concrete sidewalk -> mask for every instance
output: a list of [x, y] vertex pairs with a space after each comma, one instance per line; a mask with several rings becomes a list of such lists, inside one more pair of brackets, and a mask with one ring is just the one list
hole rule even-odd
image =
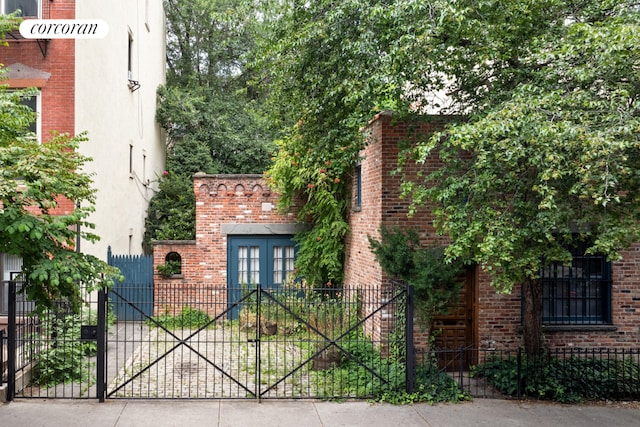
[[257, 426], [261, 427], [282, 426], [302, 427], [373, 426], [540, 426], [612, 427], [640, 425], [640, 411], [637, 404], [567, 405], [487, 399], [480, 399], [460, 404], [442, 404], [431, 406], [427, 404], [400, 406], [353, 401], [341, 403], [318, 401], [267, 401], [263, 402], [219, 400], [194, 401], [164, 400], [109, 400], [103, 404], [96, 401], [20, 399], [0, 406], [0, 426], [63, 426], [67, 427], [82, 426], [98, 427], [155, 426]]

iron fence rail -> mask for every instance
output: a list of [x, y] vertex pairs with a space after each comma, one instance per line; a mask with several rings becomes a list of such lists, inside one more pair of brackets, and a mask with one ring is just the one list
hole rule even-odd
[[[372, 397], [381, 390], [405, 389], [407, 384], [406, 327], [407, 288], [403, 286], [391, 288], [325, 288], [303, 289], [297, 284], [277, 289], [263, 288], [259, 285], [245, 286], [240, 289], [217, 289], [205, 284], [185, 285], [177, 282], [156, 287], [154, 294], [155, 315], [142, 322], [129, 322], [126, 327], [118, 322], [118, 328], [108, 336], [113, 357], [107, 357], [108, 371], [113, 375], [107, 385], [107, 398], [183, 398], [192, 399], [215, 398], [245, 399], [356, 398]], [[112, 309], [124, 304], [139, 308], [138, 302], [128, 299], [133, 293], [116, 291], [109, 294]]]
[[[410, 391], [414, 351], [407, 351], [407, 336], [412, 328], [408, 286], [402, 285], [379, 287], [325, 288], [303, 289], [297, 286], [277, 289], [247, 286], [237, 290], [219, 289], [207, 284], [185, 284], [177, 283], [155, 288], [151, 302], [145, 294], [121, 287], [95, 294], [82, 291], [84, 302], [79, 313], [72, 313], [64, 302], [58, 302], [53, 310], [38, 313], [28, 310], [14, 294], [10, 295], [13, 323], [6, 344], [10, 368], [6, 371], [8, 383], [13, 387], [8, 395], [18, 398], [63, 398], [86, 399], [145, 398], [186, 399], [225, 398], [247, 399], [366, 398], [388, 391]], [[124, 319], [114, 318], [114, 313], [134, 313]]]
[[7, 400], [17, 397], [50, 398], [95, 398], [96, 368], [96, 342], [98, 315], [96, 309], [96, 293], [91, 294], [81, 287], [82, 296], [84, 301], [78, 313], [73, 313], [66, 301], [56, 301], [50, 310], [36, 312], [34, 304], [18, 294], [21, 283], [10, 281], [8, 285], [9, 302], [7, 336], [5, 343], [7, 363], [6, 375], [8, 387]]
[[7, 340], [6, 333], [5, 329], [0, 329], [0, 387], [5, 386], [7, 383], [6, 370], [7, 372], [6, 359], [5, 352], [7, 348]]
[[[153, 314], [149, 313], [150, 300], [137, 300], [143, 294], [120, 289], [94, 294], [83, 292], [84, 303], [79, 313], [71, 313], [62, 301], [48, 312], [36, 314], [29, 303], [16, 298], [16, 283], [9, 287], [9, 325], [5, 334], [0, 330], [0, 380], [7, 384], [8, 397], [85, 398], [156, 398], [175, 399], [234, 398], [238, 399], [367, 398], [390, 392], [411, 392], [445, 376], [456, 383], [459, 389], [474, 397], [541, 398], [569, 401], [576, 399], [640, 399], [640, 349], [562, 347], [550, 349], [542, 356], [529, 361], [520, 349], [506, 350], [470, 348], [434, 349], [417, 353], [413, 346], [412, 288], [396, 283], [386, 287], [298, 288], [265, 289], [257, 285], [229, 291], [204, 284], [183, 285], [178, 282], [154, 289]], [[132, 321], [112, 318], [125, 307], [144, 320]]]
[[[445, 373], [455, 380], [461, 390], [476, 398], [537, 398], [569, 402], [581, 400], [640, 400], [640, 349], [559, 347], [547, 349], [540, 357], [528, 359], [520, 348], [513, 350], [484, 349], [465, 347], [455, 349], [436, 349], [420, 352], [417, 356], [418, 369], [437, 371]], [[422, 375], [427, 381], [434, 376]]]

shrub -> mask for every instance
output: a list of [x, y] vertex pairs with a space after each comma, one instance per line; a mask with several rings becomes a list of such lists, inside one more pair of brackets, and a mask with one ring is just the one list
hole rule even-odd
[[530, 397], [568, 403], [590, 400], [620, 399], [625, 398], [635, 399], [640, 398], [640, 365], [630, 360], [611, 358], [579, 357], [574, 355], [564, 358], [552, 357], [548, 355], [529, 361], [522, 355], [521, 372], [518, 376], [517, 357], [513, 356], [503, 359], [496, 357], [479, 366], [475, 367], [474, 374], [486, 378], [499, 392], [516, 397], [519, 380], [521, 394]]
[[430, 325], [432, 317], [441, 313], [445, 313], [450, 304], [458, 297], [462, 282], [460, 276], [464, 269], [463, 263], [459, 261], [448, 263], [444, 259], [444, 248], [432, 246], [425, 246], [421, 244], [418, 232], [412, 229], [404, 230], [397, 226], [391, 229], [381, 226], [380, 231], [380, 241], [368, 236], [370, 247], [381, 267], [391, 277], [402, 280], [412, 285], [415, 293], [414, 298], [415, 312], [424, 325]]
[[173, 316], [167, 313], [157, 317], [154, 317], [154, 321], [147, 321], [152, 326], [157, 326], [159, 325], [167, 329], [178, 329], [182, 328], [191, 329], [198, 329], [207, 326], [211, 321], [210, 316], [205, 312], [201, 310], [189, 307], [185, 307], [178, 316]]
[[442, 402], [458, 402], [470, 400], [471, 398], [468, 394], [459, 388], [455, 380], [433, 364], [427, 364], [418, 367], [416, 377], [416, 390], [412, 393], [408, 393], [404, 391], [386, 392], [381, 395], [378, 401], [396, 404], [410, 404], [418, 402], [425, 402], [432, 404]]
[[77, 382], [83, 382], [90, 379], [90, 363], [88, 357], [96, 354], [97, 346], [96, 341], [80, 341], [82, 318], [80, 314], [56, 314], [52, 312], [48, 312], [43, 315], [42, 326], [47, 346], [35, 356], [37, 363], [33, 380], [35, 384], [50, 386], [62, 383]]

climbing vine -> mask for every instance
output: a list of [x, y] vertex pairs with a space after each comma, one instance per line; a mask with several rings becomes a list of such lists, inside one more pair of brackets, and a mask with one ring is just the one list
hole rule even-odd
[[362, 139], [356, 138], [335, 150], [325, 150], [314, 147], [313, 138], [304, 131], [305, 124], [299, 122], [288, 137], [278, 141], [279, 151], [274, 163], [268, 173], [269, 182], [282, 194], [281, 206], [286, 207], [300, 205], [298, 219], [302, 222], [309, 222], [314, 226], [295, 236], [298, 246], [297, 263], [298, 273], [310, 283], [321, 285], [328, 282], [341, 283], [343, 276], [344, 248], [344, 238], [348, 230], [346, 215], [348, 192], [346, 185], [358, 152], [362, 145]]

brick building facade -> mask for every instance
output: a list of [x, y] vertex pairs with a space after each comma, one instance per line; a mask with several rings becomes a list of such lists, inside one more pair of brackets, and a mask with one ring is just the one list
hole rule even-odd
[[[381, 270], [369, 248], [367, 235], [378, 238], [380, 224], [418, 229], [424, 244], [446, 244], [446, 239], [436, 236], [428, 205], [408, 219], [409, 201], [400, 197], [400, 175], [392, 173], [397, 168], [398, 146], [425, 136], [442, 126], [435, 118], [426, 118], [423, 122], [395, 123], [390, 113], [382, 113], [375, 117], [369, 125], [369, 143], [363, 152], [358, 174], [361, 183], [353, 185], [352, 207], [349, 219], [351, 230], [347, 238], [347, 252], [345, 270], [345, 283], [388, 283], [390, 279]], [[442, 329], [436, 344], [447, 347], [471, 346], [485, 348], [513, 349], [521, 345], [521, 290], [516, 286], [510, 295], [497, 294], [489, 284], [491, 279], [479, 266], [467, 271], [460, 303], [450, 309], [448, 315], [436, 318], [433, 328]], [[601, 320], [581, 322], [552, 322], [545, 326], [545, 339], [550, 346], [637, 348], [640, 344], [640, 243], [622, 252], [623, 260], [610, 264], [610, 290], [602, 289], [605, 311], [610, 310]], [[438, 159], [434, 156], [418, 167], [426, 173], [439, 167]], [[403, 171], [409, 179], [416, 178], [418, 166], [408, 163]], [[417, 330], [416, 343], [419, 347], [426, 346], [426, 335]], [[558, 303], [572, 304], [569, 298]]]
[[[154, 249], [155, 265], [163, 263], [170, 252], [179, 252], [184, 263], [182, 275], [171, 278], [156, 277], [156, 293], [167, 286], [208, 287], [205, 293], [218, 295], [225, 302], [228, 283], [229, 238], [235, 236], [258, 236], [275, 233], [292, 234], [297, 230], [295, 210], [284, 214], [276, 211], [278, 196], [270, 191], [260, 176], [196, 175], [194, 185], [196, 196], [196, 242], [157, 242]], [[369, 247], [368, 236], [379, 238], [380, 225], [419, 229], [421, 240], [427, 244], [446, 244], [446, 239], [438, 236], [432, 226], [432, 218], [428, 206], [408, 217], [410, 201], [400, 197], [400, 175], [392, 172], [397, 168], [398, 146], [425, 137], [442, 126], [442, 119], [426, 118], [421, 122], [395, 123], [390, 113], [380, 113], [369, 123], [368, 142], [354, 175], [349, 219], [350, 229], [346, 239], [345, 285], [351, 288], [378, 287], [382, 291], [391, 285], [391, 279], [384, 274]], [[486, 348], [513, 349], [521, 345], [521, 291], [517, 286], [510, 295], [497, 294], [489, 284], [489, 277], [480, 267], [472, 267], [466, 272], [459, 302], [450, 309], [448, 315], [435, 318], [434, 328], [440, 329], [436, 345], [452, 348], [467, 346]], [[623, 252], [623, 260], [610, 265], [611, 281], [600, 296], [610, 308], [605, 317], [595, 322], [556, 324], [545, 326], [545, 338], [550, 346], [637, 348], [640, 344], [640, 275], [640, 244]], [[367, 328], [383, 335], [389, 333], [390, 324], [383, 314], [370, 320], [376, 324]], [[416, 346], [426, 348], [428, 335], [419, 325], [416, 329]], [[410, 179], [417, 178], [418, 166], [407, 164], [402, 172]], [[423, 170], [434, 170], [439, 167], [438, 159], [434, 157], [418, 167]], [[155, 308], [175, 311], [180, 307], [178, 302], [175, 307]], [[571, 299], [557, 303], [572, 304]]]
[[[51, 139], [51, 132], [75, 134], [74, 104], [75, 96], [75, 39], [42, 40], [22, 38], [16, 29], [8, 39], [10, 43], [0, 49], [0, 63], [8, 68], [7, 80], [1, 82], [12, 89], [36, 87], [40, 93], [36, 100], [37, 110], [39, 115], [36, 128], [36, 132], [43, 143]], [[41, 16], [46, 19], [75, 19], [75, 0], [61, 0], [54, 3], [44, 2], [41, 7]], [[73, 203], [66, 199], [60, 199], [54, 214], [68, 214], [74, 210]]]
[[[264, 238], [270, 236], [291, 236], [302, 229], [296, 222], [296, 213], [295, 208], [283, 214], [277, 210], [279, 195], [272, 192], [261, 175], [215, 175], [197, 174], [194, 178], [194, 189], [196, 197], [196, 241], [157, 241], [154, 245], [154, 266], [164, 264], [170, 254], [174, 253], [180, 256], [182, 267], [181, 273], [168, 277], [159, 274], [156, 268], [154, 279], [156, 301], [174, 301], [168, 306], [155, 306], [153, 311], [157, 314], [167, 312], [173, 314], [179, 313], [183, 307], [180, 300], [175, 297], [168, 297], [176, 286], [192, 294], [189, 300], [199, 302], [202, 298], [202, 306], [215, 311], [223, 310], [227, 299], [228, 278], [229, 238], [249, 236], [256, 238]], [[217, 311], [209, 315], [219, 315]]]

